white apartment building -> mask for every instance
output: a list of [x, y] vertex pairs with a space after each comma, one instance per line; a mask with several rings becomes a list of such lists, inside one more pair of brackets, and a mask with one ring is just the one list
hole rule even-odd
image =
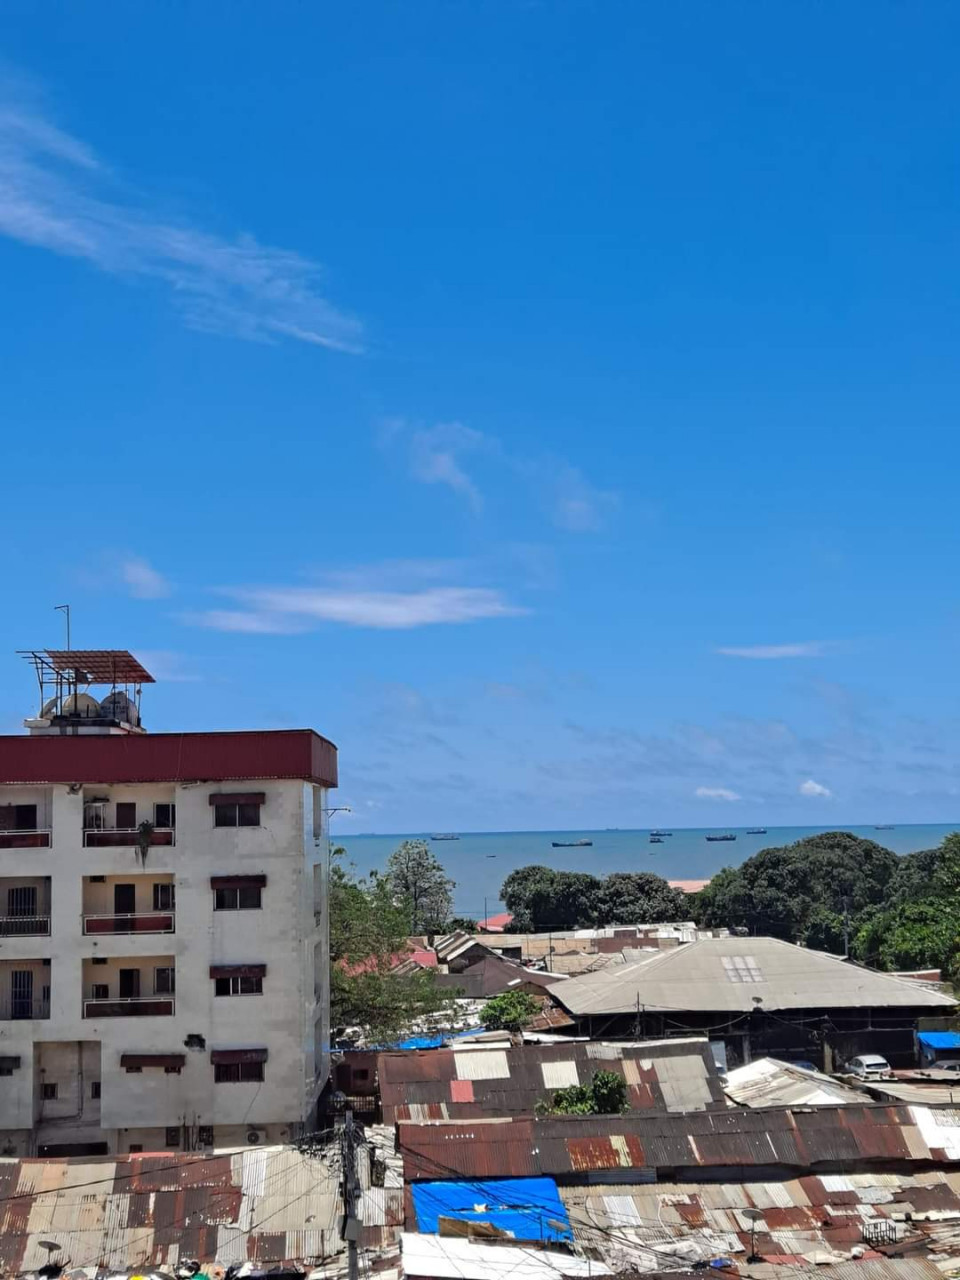
[[328, 789], [337, 785], [337, 748], [311, 730], [148, 734], [139, 723], [139, 688], [153, 679], [127, 651], [66, 651], [29, 654], [41, 683], [41, 714], [26, 721], [27, 735], [0, 737], [0, 1155], [70, 1155], [178, 1150], [285, 1141], [309, 1127], [329, 1069], [329, 973], [326, 898]]

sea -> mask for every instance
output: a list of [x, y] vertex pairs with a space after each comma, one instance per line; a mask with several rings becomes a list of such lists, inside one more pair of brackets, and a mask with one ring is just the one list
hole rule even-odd
[[[601, 876], [614, 872], [653, 871], [667, 879], [706, 879], [724, 867], [737, 865], [762, 849], [785, 845], [826, 830], [841, 829], [872, 840], [901, 855], [938, 846], [946, 835], [960, 828], [959, 822], [951, 824], [905, 824], [883, 829], [874, 826], [812, 827], [768, 827], [765, 834], [748, 834], [745, 828], [724, 828], [723, 833], [737, 836], [734, 842], [707, 842], [706, 835], [720, 833], [717, 828], [657, 828], [673, 832], [659, 844], [650, 844], [650, 830], [461, 832], [456, 840], [431, 841], [431, 849], [455, 884], [454, 905], [456, 914], [479, 919], [504, 909], [499, 890], [508, 873], [530, 863]], [[429, 839], [431, 833], [341, 835], [334, 830], [332, 844], [346, 848], [348, 860], [359, 874], [383, 869], [391, 853], [405, 839]], [[592, 847], [553, 848], [552, 841], [592, 840]]]

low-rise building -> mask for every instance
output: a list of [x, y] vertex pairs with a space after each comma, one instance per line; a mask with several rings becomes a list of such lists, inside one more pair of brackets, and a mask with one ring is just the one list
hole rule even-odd
[[550, 997], [573, 1017], [580, 1032], [591, 1036], [656, 1038], [700, 1032], [723, 1046], [729, 1066], [740, 1065], [758, 1056], [806, 1060], [830, 1072], [861, 1052], [881, 1053], [893, 1066], [913, 1064], [915, 1052], [915, 1036], [920, 1019], [953, 1014], [958, 1004], [952, 997], [929, 987], [773, 938], [710, 937], [627, 964], [609, 965], [597, 972], [573, 978], [550, 989]]

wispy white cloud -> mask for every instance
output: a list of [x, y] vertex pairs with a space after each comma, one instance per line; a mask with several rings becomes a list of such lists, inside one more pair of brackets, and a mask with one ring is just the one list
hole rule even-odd
[[799, 789], [799, 794], [806, 797], [815, 798], [828, 798], [832, 796], [832, 791], [828, 788], [812, 779], [807, 779], [800, 784]]
[[417, 562], [402, 561], [391, 564], [372, 566], [368, 573], [358, 569], [328, 575], [322, 583], [304, 586], [278, 585], [220, 588], [218, 594], [229, 597], [238, 607], [212, 609], [185, 615], [184, 622], [219, 630], [265, 634], [301, 632], [328, 623], [383, 630], [403, 630], [434, 625], [449, 625], [521, 615], [527, 611], [509, 601], [502, 591], [488, 586], [431, 583], [443, 562], [428, 562], [422, 574]]
[[171, 586], [167, 579], [144, 558], [137, 556], [129, 556], [121, 563], [120, 570], [122, 579], [133, 597], [143, 599], [158, 599], [168, 596], [171, 592]]
[[719, 800], [731, 802], [738, 801], [742, 798], [740, 794], [731, 789], [723, 787], [714, 787], [698, 786], [694, 793], [697, 798]]
[[410, 463], [413, 476], [424, 483], [446, 485], [464, 498], [474, 510], [479, 511], [484, 504], [479, 488], [463, 468], [462, 457], [484, 447], [486, 442], [483, 434], [455, 421], [415, 431], [410, 438]]
[[186, 220], [174, 220], [132, 198], [85, 142], [66, 134], [0, 85], [0, 233], [23, 243], [88, 262], [104, 272], [124, 277], [153, 279], [167, 286], [190, 328], [264, 342], [287, 338], [345, 351], [360, 350], [359, 322], [336, 309], [319, 293], [319, 268], [314, 262], [293, 252], [264, 245], [245, 233], [229, 239], [207, 231]]
[[579, 469], [564, 459], [550, 454], [532, 457], [513, 452], [497, 437], [456, 422], [443, 423], [430, 427], [411, 427], [400, 419], [393, 419], [381, 425], [379, 439], [382, 446], [403, 449], [411, 475], [423, 483], [445, 485], [464, 499], [474, 512], [479, 513], [485, 505], [482, 485], [476, 474], [484, 460], [494, 465], [500, 479], [506, 474], [511, 475], [536, 497], [538, 504], [554, 525], [570, 532], [596, 532], [619, 505], [619, 494], [593, 485]]
[[801, 642], [784, 644], [741, 646], [719, 647], [715, 652], [721, 655], [731, 657], [756, 660], [770, 660], [820, 657], [825, 655], [826, 647], [822, 642]]

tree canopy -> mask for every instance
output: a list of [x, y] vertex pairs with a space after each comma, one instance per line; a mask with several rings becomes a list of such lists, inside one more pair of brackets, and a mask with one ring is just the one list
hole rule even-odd
[[906, 855], [899, 860], [886, 903], [880, 908], [864, 914], [854, 940], [853, 953], [858, 959], [881, 968], [894, 969], [940, 968], [945, 976], [956, 982], [960, 979], [960, 833], [952, 833], [946, 837], [939, 848]]
[[447, 877], [443, 868], [424, 840], [405, 840], [391, 855], [387, 864], [386, 875], [396, 900], [407, 904], [411, 934], [443, 932], [452, 912], [452, 890], [456, 883]]
[[845, 832], [828, 832], [805, 838], [788, 846], [765, 848], [736, 868], [725, 868], [698, 894], [697, 911], [700, 924], [710, 927], [727, 927], [755, 935], [772, 936], [828, 950], [843, 950], [845, 912], [852, 929], [868, 913], [885, 905], [898, 869], [898, 855], [876, 843]]
[[548, 867], [532, 865], [518, 869], [507, 876], [501, 888], [501, 897], [514, 918], [512, 927], [519, 932], [543, 932], [552, 929], [570, 929], [614, 924], [655, 923], [689, 917], [690, 907], [683, 893], [670, 887], [666, 880], [650, 872], [613, 874], [602, 878], [579, 872], [559, 871]]
[[518, 991], [508, 991], [494, 997], [486, 1002], [481, 1013], [481, 1021], [487, 1030], [503, 1030], [520, 1031], [540, 1009], [539, 1002], [529, 993]]
[[554, 1114], [582, 1115], [619, 1114], [627, 1110], [627, 1087], [625, 1078], [617, 1073], [602, 1069], [595, 1072], [590, 1083], [586, 1085], [579, 1084], [565, 1087], [555, 1091], [547, 1111]]
[[330, 874], [328, 894], [330, 925], [331, 993], [331, 1023], [335, 1035], [350, 1027], [361, 1027], [369, 1042], [390, 1042], [441, 1015], [454, 1019], [453, 993], [438, 986], [434, 970], [422, 970], [403, 976], [390, 972], [405, 951], [411, 928], [409, 905], [405, 900], [397, 901], [393, 882], [375, 873], [366, 878], [357, 878], [343, 862], [343, 850], [336, 850]]

